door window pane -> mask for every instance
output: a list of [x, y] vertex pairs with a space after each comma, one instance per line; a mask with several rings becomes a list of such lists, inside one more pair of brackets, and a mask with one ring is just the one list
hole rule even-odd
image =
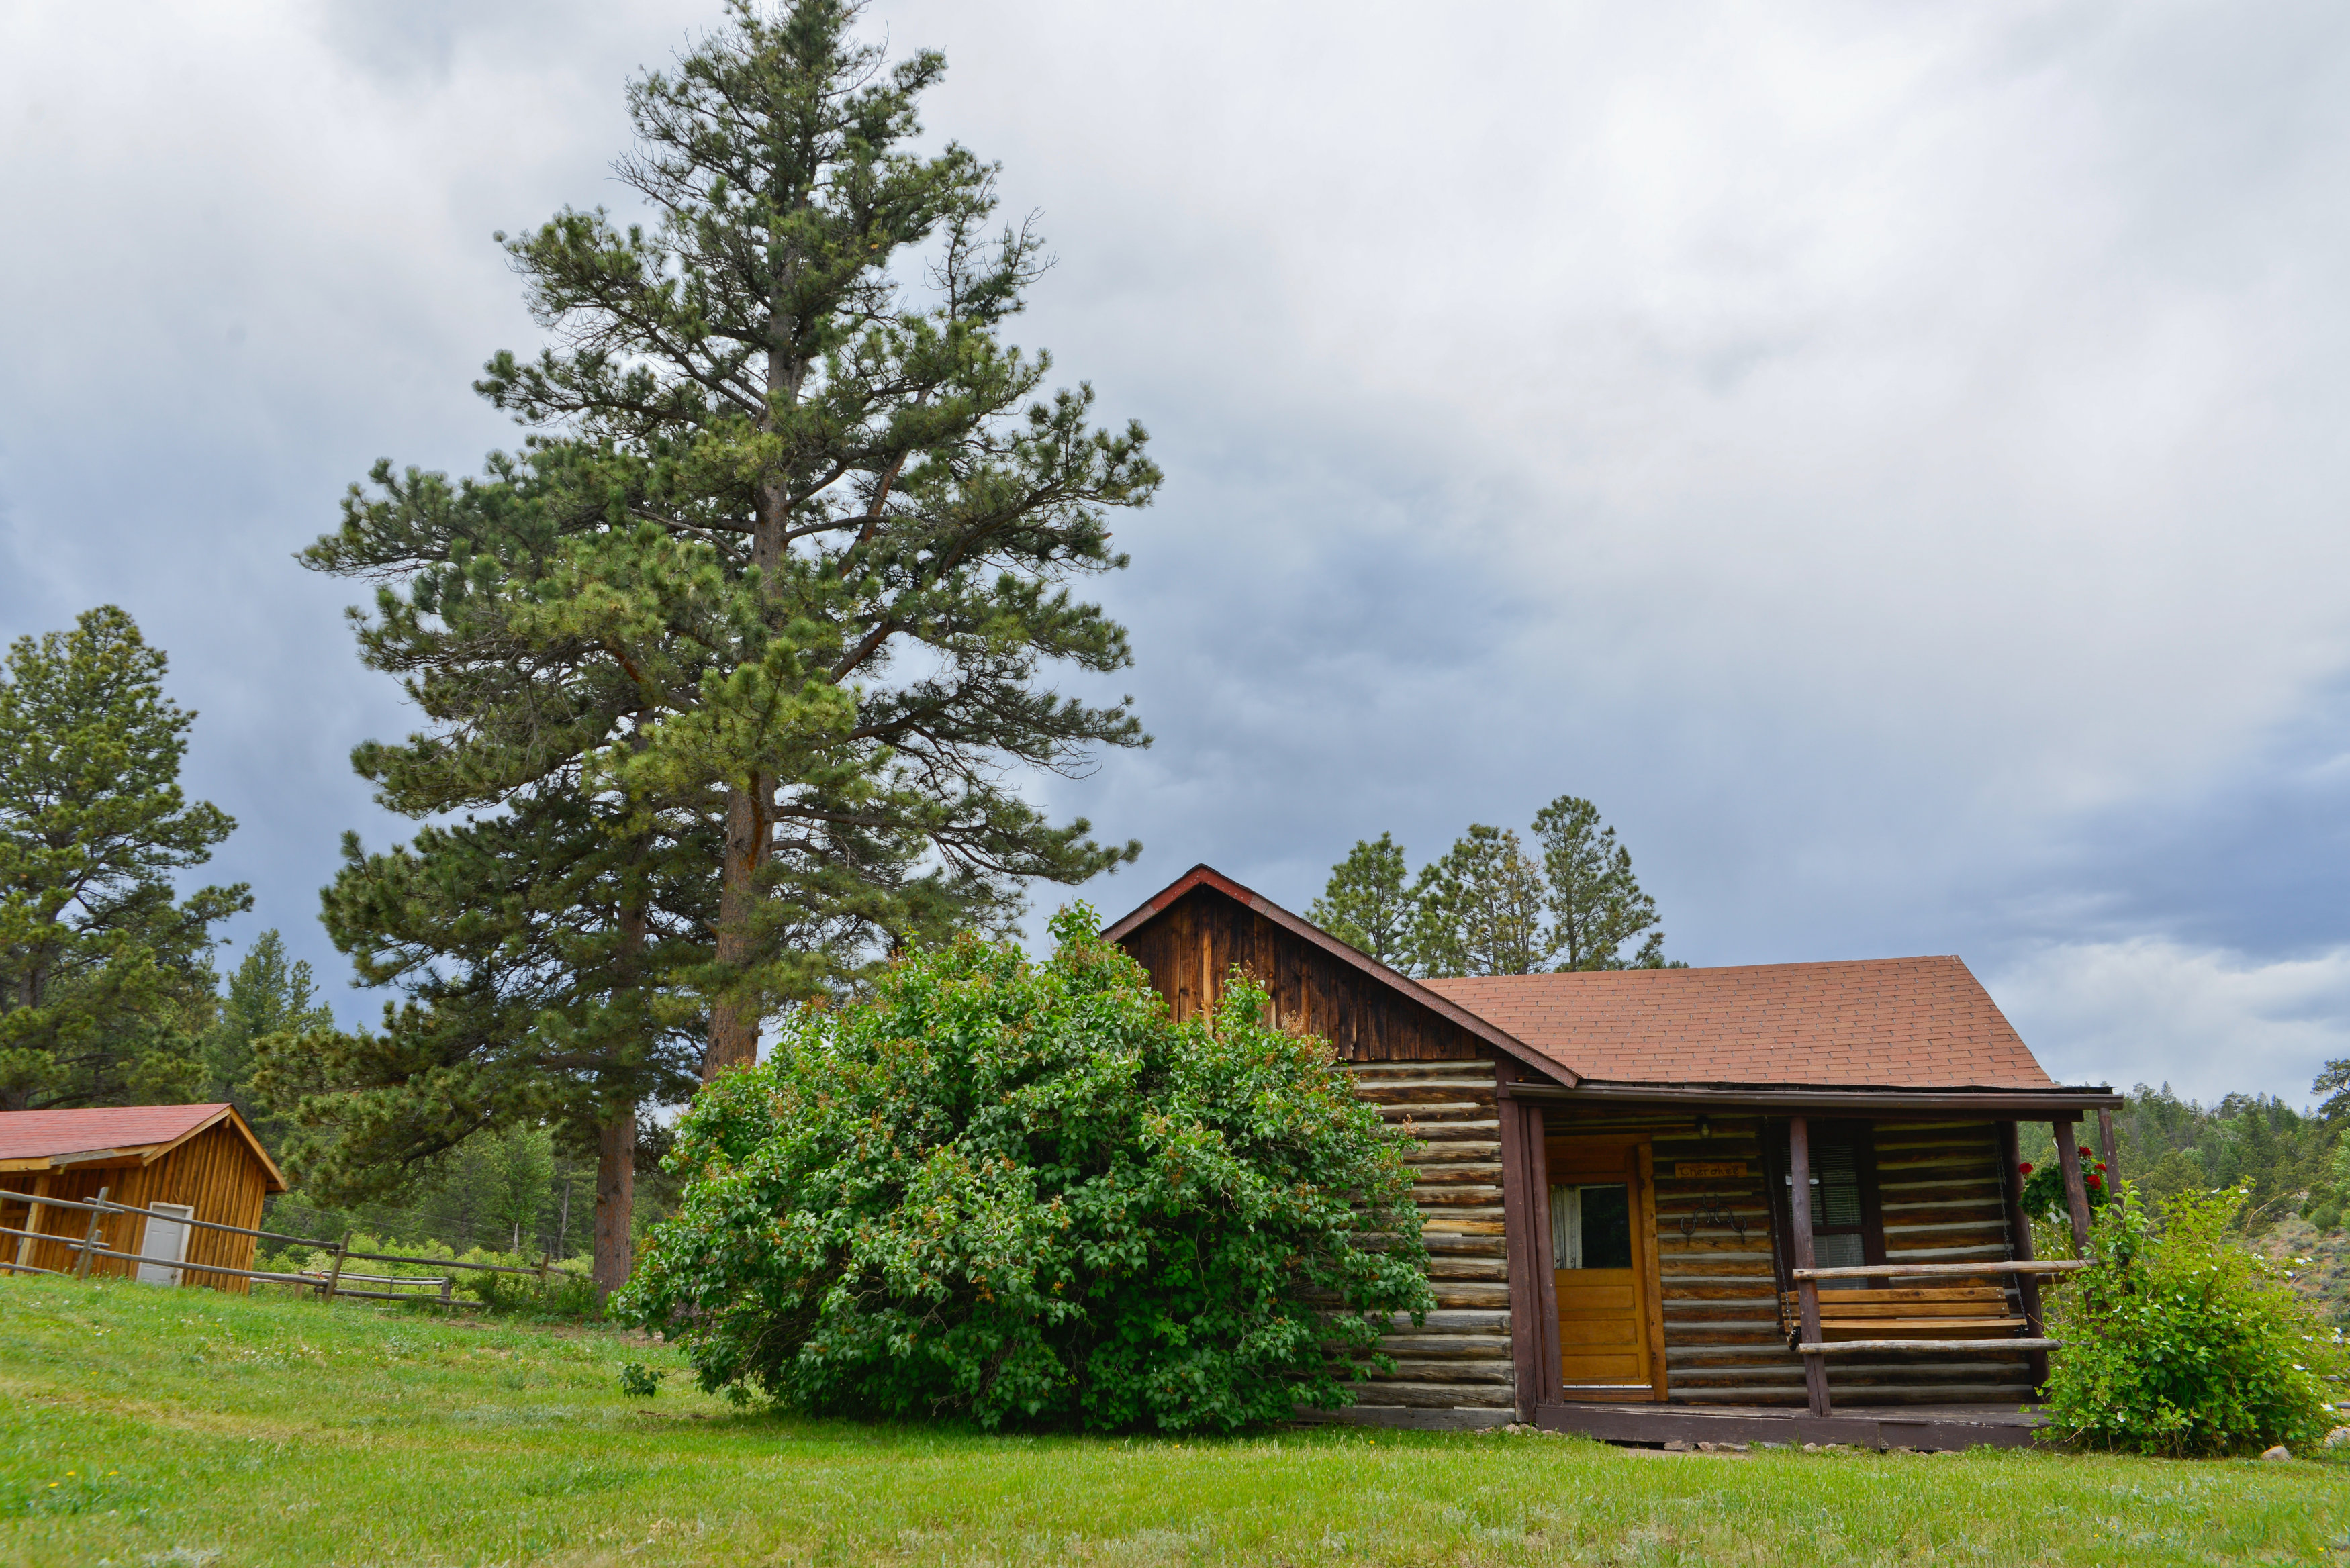
[[1550, 1191], [1555, 1269], [1628, 1269], [1632, 1267], [1631, 1219], [1628, 1188], [1623, 1184], [1555, 1186]]

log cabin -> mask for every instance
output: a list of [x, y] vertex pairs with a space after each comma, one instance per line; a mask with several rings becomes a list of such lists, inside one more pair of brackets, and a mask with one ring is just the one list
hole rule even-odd
[[2019, 1197], [2018, 1122], [2052, 1124], [2062, 1153], [2076, 1253], [2090, 1216], [2077, 1150], [2082, 1120], [2094, 1112], [2111, 1165], [2111, 1088], [2054, 1084], [1971, 972], [1955, 957], [1413, 980], [1202, 865], [1103, 932], [1135, 956], [1179, 1020], [1211, 1008], [1235, 971], [1265, 988], [1275, 1023], [1326, 1041], [1362, 1095], [1409, 1132], [1436, 1308], [1419, 1323], [1399, 1317], [1383, 1347], [1394, 1368], [1357, 1386], [1357, 1403], [1327, 1418], [1399, 1427], [1473, 1428], [1516, 1421], [1618, 1441], [1825, 1442], [1925, 1449], [2028, 1444], [2045, 1359], [2038, 1282], [2077, 1262], [2037, 1259]]
[[256, 1240], [203, 1228], [207, 1224], [258, 1229], [266, 1196], [287, 1189], [286, 1179], [233, 1105], [213, 1104], [0, 1112], [0, 1228], [22, 1233], [0, 1236], [0, 1272], [77, 1272], [90, 1218], [87, 1212], [26, 1201], [28, 1196], [86, 1203], [105, 1192], [109, 1201], [147, 1210], [146, 1214], [107, 1214], [99, 1220], [99, 1248], [137, 1256], [138, 1261], [93, 1255], [87, 1272], [249, 1293], [250, 1281], [219, 1270], [251, 1270]]

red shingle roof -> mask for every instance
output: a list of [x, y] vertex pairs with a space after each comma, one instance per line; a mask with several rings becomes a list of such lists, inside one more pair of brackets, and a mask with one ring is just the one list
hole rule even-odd
[[0, 1159], [17, 1159], [148, 1147], [172, 1142], [208, 1123], [231, 1107], [224, 1103], [27, 1111], [0, 1114]]
[[1421, 983], [1589, 1080], [1634, 1083], [1838, 1085], [1927, 1089], [1984, 1087], [2044, 1089], [2055, 1086], [1979, 981], [1957, 957], [1918, 958], [1685, 969], [1428, 979]]

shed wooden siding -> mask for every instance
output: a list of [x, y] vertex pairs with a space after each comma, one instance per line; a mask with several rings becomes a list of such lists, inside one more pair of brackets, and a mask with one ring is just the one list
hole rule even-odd
[[[1766, 1183], [1772, 1164], [1759, 1116], [1712, 1116], [1710, 1138], [1700, 1137], [1692, 1113], [1627, 1111], [1552, 1113], [1549, 1136], [1570, 1137], [1576, 1131], [1644, 1131], [1651, 1137], [1656, 1175], [1658, 1240], [1669, 1402], [1803, 1405], [1805, 1399], [1802, 1359], [1788, 1349], [1779, 1321], [1779, 1278]], [[1876, 1124], [1875, 1142], [1888, 1262], [2004, 1260], [2010, 1255], [2001, 1201], [1994, 1123], [1888, 1122]], [[2026, 1357], [1964, 1354], [1829, 1357], [1830, 1392], [1836, 1400], [1860, 1404], [1952, 1403], [2031, 1397]], [[1744, 1178], [1679, 1176], [1682, 1163], [1744, 1163]]]
[[[258, 1229], [266, 1193], [266, 1176], [237, 1129], [223, 1121], [187, 1140], [151, 1164], [0, 1176], [0, 1192], [30, 1193], [46, 1173], [47, 1197], [87, 1202], [106, 1188], [110, 1200], [139, 1208], [157, 1202], [188, 1204], [199, 1220]], [[240, 1269], [253, 1268], [255, 1239], [191, 1228], [184, 1261]], [[36, 1207], [37, 1223], [27, 1226], [23, 1218], [26, 1205], [0, 1199], [5, 1224], [80, 1242], [91, 1217], [81, 1211]], [[101, 1247], [136, 1253], [143, 1238], [144, 1217], [109, 1214], [101, 1220]], [[79, 1251], [62, 1240], [34, 1241], [23, 1260], [28, 1266], [69, 1272], [77, 1267]], [[182, 1282], [236, 1293], [249, 1293], [250, 1282], [243, 1278], [186, 1272]], [[90, 1273], [134, 1274], [137, 1264], [115, 1259], [95, 1258]], [[14, 1260], [18, 1238], [0, 1238], [6, 1257]]]
[[1144, 967], [1179, 1021], [1214, 1004], [1225, 975], [1236, 965], [1264, 987], [1271, 997], [1272, 1021], [1282, 1028], [1323, 1036], [1346, 1061], [1447, 1061], [1490, 1054], [1490, 1048], [1466, 1030], [1368, 974], [1340, 961], [1224, 894], [1201, 888], [1188, 894], [1123, 939], [1123, 944]]

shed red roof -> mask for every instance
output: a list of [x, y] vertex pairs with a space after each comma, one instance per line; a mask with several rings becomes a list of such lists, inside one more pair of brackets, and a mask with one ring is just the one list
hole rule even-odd
[[40, 1110], [0, 1114], [0, 1158], [26, 1158], [119, 1148], [127, 1149], [175, 1141], [231, 1108], [224, 1103], [196, 1105]]
[[1927, 1089], [1988, 1087], [2044, 1090], [2056, 1087], [1976, 978], [1958, 958], [1946, 956], [1708, 968], [1427, 979], [1424, 987], [1472, 1012], [1586, 1079], [1641, 1084], [1789, 1085]]
[[271, 1191], [286, 1191], [286, 1179], [230, 1103], [42, 1110], [0, 1113], [0, 1164], [16, 1162], [16, 1168], [29, 1168], [31, 1162], [113, 1151], [141, 1152], [149, 1158], [223, 1119], [229, 1122], [264, 1164]]

